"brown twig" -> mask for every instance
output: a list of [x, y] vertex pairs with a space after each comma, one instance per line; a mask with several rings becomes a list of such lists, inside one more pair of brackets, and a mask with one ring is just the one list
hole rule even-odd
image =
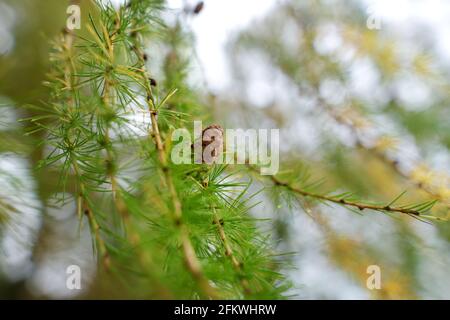
[[[85, 193], [86, 191], [83, 181], [79, 180], [79, 191], [77, 199], [77, 205], [78, 215], [80, 220], [79, 222], [81, 227], [83, 214], [87, 216], [89, 224], [91, 230], [94, 234], [101, 259], [106, 270], [110, 270], [110, 257], [105, 243], [102, 237], [100, 232], [101, 228], [89, 204]], [[78, 165], [75, 158], [72, 158], [72, 166], [77, 177], [81, 177], [79, 171]]]
[[[278, 178], [273, 175], [271, 176], [267, 176], [275, 185], [284, 187], [291, 191], [300, 195], [304, 197], [314, 198], [315, 199], [338, 204], [349, 207], [353, 207], [358, 209], [362, 211], [366, 209], [382, 212], [388, 212], [399, 213], [416, 216], [420, 216], [422, 214], [416, 210], [403, 208], [399, 207], [394, 207], [390, 205], [382, 206], [384, 205], [376, 205], [366, 204], [358, 202], [335, 198], [331, 196], [310, 192], [300, 188], [293, 186], [286, 182], [282, 181]], [[257, 169], [250, 165], [248, 166], [251, 170], [257, 172]]]
[[[235, 270], [242, 276], [243, 272], [243, 267], [241, 262], [239, 262], [235, 256], [231, 246], [225, 233], [223, 226], [223, 221], [218, 218], [215, 208], [213, 208], [214, 216], [213, 220], [215, 225], [216, 225], [218, 230], [219, 236], [223, 244], [225, 251], [225, 256], [229, 258]], [[249, 284], [247, 280], [242, 277], [240, 281], [246, 295], [251, 294], [251, 290]]]

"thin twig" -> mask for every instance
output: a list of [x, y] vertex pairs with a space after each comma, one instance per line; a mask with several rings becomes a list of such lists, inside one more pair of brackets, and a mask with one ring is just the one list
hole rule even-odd
[[[376, 205], [366, 204], [358, 202], [335, 198], [331, 196], [310, 192], [300, 188], [294, 186], [288, 183], [281, 180], [272, 174], [271, 176], [267, 176], [275, 185], [284, 187], [289, 190], [302, 196], [306, 197], [313, 198], [324, 201], [339, 204], [344, 206], [357, 208], [361, 211], [367, 209], [382, 212], [388, 212], [399, 213], [416, 216], [420, 216], [422, 214], [417, 210], [409, 209], [398, 207], [394, 207], [390, 205], [382, 206], [384, 205]], [[257, 172], [257, 169], [250, 165], [247, 166], [253, 171]]]
[[82, 222], [82, 218], [83, 214], [87, 215], [91, 231], [95, 234], [96, 241], [101, 259], [106, 270], [110, 270], [110, 256], [105, 243], [100, 233], [101, 228], [93, 212], [88, 203], [88, 200], [86, 196], [86, 189], [82, 181], [81, 182], [81, 177], [76, 159], [73, 156], [72, 161], [72, 166], [74, 170], [76, 176], [79, 177], [79, 192], [77, 198], [77, 204], [80, 226]]
[[[213, 208], [214, 216], [214, 223], [217, 227], [220, 238], [223, 244], [225, 250], [225, 254], [230, 260], [234, 268], [240, 275], [242, 278], [243, 270], [242, 263], [238, 261], [234, 254], [234, 253], [226, 235], [223, 226], [223, 221], [219, 220], [218, 216], [217, 216], [215, 208]], [[247, 279], [241, 278], [240, 281], [246, 295], [251, 294], [251, 290]]]

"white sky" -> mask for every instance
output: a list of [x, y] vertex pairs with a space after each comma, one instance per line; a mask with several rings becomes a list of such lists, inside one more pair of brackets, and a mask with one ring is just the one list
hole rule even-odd
[[[203, 65], [207, 82], [212, 90], [223, 90], [230, 84], [230, 76], [225, 53], [227, 41], [233, 33], [248, 26], [256, 19], [264, 17], [276, 4], [284, 0], [206, 0], [203, 12], [191, 20], [191, 25], [197, 39], [197, 52]], [[360, 0], [370, 7], [374, 7], [382, 22], [382, 28], [393, 28], [400, 33], [407, 33], [411, 25], [419, 23], [431, 27], [434, 32], [430, 35], [442, 52], [442, 58], [450, 56], [450, 0]], [[167, 0], [170, 8], [181, 8], [184, 0]], [[195, 5], [196, 0], [187, 0], [187, 3]]]
[[[208, 84], [214, 90], [225, 88], [229, 84], [230, 78], [225, 51], [227, 41], [232, 34], [247, 27], [256, 18], [265, 16], [276, 3], [278, 0], [206, 0], [204, 8], [201, 14], [191, 19], [191, 26], [196, 36], [197, 46], [197, 52], [203, 65]], [[183, 2], [182, 0], [168, 0], [169, 7], [174, 8], [179, 8]], [[196, 0], [186, 1], [195, 5]]]
[[[198, 55], [203, 66], [207, 82], [211, 90], [225, 90], [230, 83], [230, 76], [225, 53], [227, 41], [234, 32], [241, 30], [248, 26], [256, 19], [264, 17], [274, 6], [288, 0], [204, 0], [205, 4], [202, 13], [191, 20], [191, 26], [196, 36]], [[430, 36], [438, 46], [443, 58], [447, 59], [450, 55], [450, 0], [360, 0], [367, 5], [369, 15], [369, 9], [374, 9], [376, 13], [381, 19], [383, 28], [392, 28], [396, 32], [407, 34], [410, 27], [415, 24], [425, 25], [431, 28], [432, 32]], [[180, 9], [187, 3], [193, 6], [200, 0], [166, 0], [170, 9]], [[120, 2], [123, 0], [113, 0], [113, 2]], [[345, 0], [341, 0], [344, 5]]]

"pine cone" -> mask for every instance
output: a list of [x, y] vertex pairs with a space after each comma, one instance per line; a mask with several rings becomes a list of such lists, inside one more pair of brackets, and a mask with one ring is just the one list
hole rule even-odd
[[[211, 164], [216, 161], [224, 147], [224, 140], [223, 136], [224, 132], [223, 128], [219, 125], [214, 124], [207, 127], [202, 131], [201, 150], [201, 155], [202, 163]], [[205, 148], [215, 141], [219, 141], [218, 146], [216, 146], [205, 158], [203, 154]], [[196, 141], [195, 144], [196, 146], [200, 144], [200, 141]], [[197, 150], [193, 144], [192, 147], [195, 150]], [[200, 157], [196, 158], [199, 159]]]
[[219, 156], [221, 151], [223, 150], [224, 140], [223, 136], [224, 132], [223, 128], [219, 125], [214, 124], [205, 128], [202, 133], [202, 153], [205, 149], [205, 148], [215, 141], [219, 141], [219, 146], [216, 146], [209, 155], [206, 155], [206, 159], [203, 155], [203, 163], [206, 163], [210, 164], [216, 161]]

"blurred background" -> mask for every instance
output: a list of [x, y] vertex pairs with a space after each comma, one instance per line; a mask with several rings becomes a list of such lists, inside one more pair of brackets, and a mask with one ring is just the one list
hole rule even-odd
[[[281, 194], [269, 191], [260, 197], [264, 204], [254, 210], [255, 217], [272, 219], [271, 232], [280, 252], [292, 252], [292, 267], [285, 272], [294, 285], [290, 293], [296, 299], [450, 299], [450, 224], [444, 220], [449, 217], [450, 195], [450, 2], [443, 0], [352, 1], [336, 0], [206, 0], [199, 15], [182, 15], [199, 2], [169, 0], [164, 18], [168, 23], [181, 15], [183, 29], [192, 34], [192, 45], [186, 49], [189, 64], [189, 84], [205, 102], [214, 118], [226, 128], [280, 128], [280, 142], [282, 171], [306, 166], [313, 177], [325, 178], [325, 185], [352, 192], [365, 199], [388, 202], [406, 190], [403, 202], [418, 202], [433, 199], [440, 200], [431, 213], [442, 220], [428, 223], [407, 217], [389, 216], [373, 212], [356, 213], [335, 205], [309, 208], [289, 201]], [[83, 286], [87, 291], [96, 271], [89, 231], [84, 229], [78, 234], [74, 203], [70, 202], [62, 206], [52, 201], [58, 193], [57, 176], [46, 169], [34, 169], [45, 156], [44, 147], [25, 134], [27, 124], [18, 120], [32, 115], [22, 106], [48, 100], [49, 92], [42, 84], [49, 70], [50, 40], [60, 33], [66, 21], [67, 2], [60, 0], [0, 0], [0, 298], [74, 298], [87, 292], [67, 290], [65, 267], [75, 263], [84, 269]], [[368, 290], [366, 285], [368, 265], [379, 265], [382, 273], [382, 290]]]

